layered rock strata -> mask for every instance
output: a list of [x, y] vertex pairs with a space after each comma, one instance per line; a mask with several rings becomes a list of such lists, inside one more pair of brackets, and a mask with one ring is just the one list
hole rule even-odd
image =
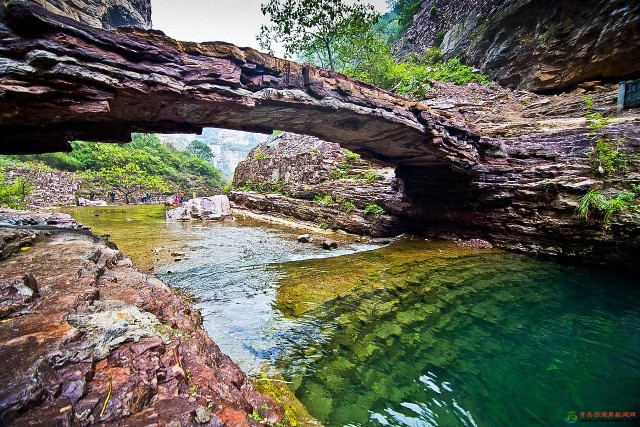
[[[339, 144], [327, 142], [310, 136], [285, 133], [258, 145], [249, 154], [248, 158], [237, 166], [234, 177], [234, 190], [229, 197], [239, 206], [262, 213], [305, 221], [325, 228], [338, 229], [353, 233], [372, 236], [388, 236], [401, 233], [404, 228], [396, 214], [403, 208], [392, 168], [362, 160], [358, 155], [341, 148]], [[382, 211], [367, 210], [367, 206], [379, 206]]]
[[0, 263], [0, 343], [0, 380], [3, 385], [0, 394], [0, 424], [16, 426], [53, 425], [89, 425], [93, 424], [126, 426], [173, 425], [188, 426], [259, 425], [250, 414], [255, 412], [269, 423], [282, 421], [282, 409], [275, 401], [256, 392], [243, 373], [211, 340], [202, 329], [200, 316], [185, 299], [157, 279], [133, 270], [130, 260], [109, 243], [99, 239], [88, 231], [45, 227], [2, 227], [0, 231], [0, 246], [4, 258]]
[[623, 79], [640, 77], [640, 44], [636, 42], [640, 34], [640, 3], [623, 0], [590, 0], [586, 1], [564, 0], [491, 0], [479, 2], [470, 0], [455, 1], [441, 0], [427, 0], [422, 2], [412, 24], [403, 35], [396, 46], [401, 57], [413, 53], [422, 54], [431, 46], [440, 47], [446, 57], [457, 57], [489, 74], [502, 85], [536, 91], [553, 91], [591, 80], [604, 79], [617, 82]]
[[75, 0], [71, 1], [67, 0], [28, 0], [43, 7], [47, 10], [56, 14], [68, 17], [98, 28], [113, 29], [120, 27], [138, 27], [147, 29], [151, 28], [151, 0]]
[[9, 0], [1, 6], [0, 35], [0, 129], [3, 135], [0, 153], [18, 153], [69, 150], [68, 140], [128, 142], [132, 131], [198, 133], [206, 126], [270, 133], [274, 129], [312, 134], [377, 158], [416, 164], [448, 162], [464, 169], [474, 165], [478, 155], [470, 142], [477, 140], [476, 135], [399, 96], [311, 65], [304, 65], [223, 43], [181, 43], [156, 32], [131, 29], [115, 32], [98, 29], [49, 13], [36, 5]]

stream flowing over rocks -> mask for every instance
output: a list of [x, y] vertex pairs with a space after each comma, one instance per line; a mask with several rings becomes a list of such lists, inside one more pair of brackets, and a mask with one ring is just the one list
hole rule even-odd
[[256, 392], [242, 372], [203, 331], [199, 312], [191, 308], [189, 299], [173, 290], [157, 279], [133, 269], [131, 261], [112, 244], [90, 233], [66, 214], [33, 214], [17, 211], [1, 211], [0, 216], [0, 338], [0, 358], [4, 361], [0, 367], [0, 424], [14, 426], [45, 425], [87, 425], [94, 424], [138, 426], [160, 425], [257, 425], [251, 414], [258, 410], [271, 424], [280, 421], [283, 416], [282, 407], [272, 399]]

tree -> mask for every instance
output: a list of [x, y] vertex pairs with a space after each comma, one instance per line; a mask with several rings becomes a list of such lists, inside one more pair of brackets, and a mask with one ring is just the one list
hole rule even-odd
[[188, 146], [186, 150], [189, 154], [209, 162], [213, 158], [213, 154], [211, 148], [205, 143], [198, 140], [193, 140]]
[[270, 0], [265, 4], [261, 5], [262, 14], [270, 16], [271, 26], [263, 25], [258, 40], [263, 49], [271, 50], [271, 43], [275, 41], [283, 44], [287, 55], [317, 53], [319, 62], [327, 62], [320, 64], [336, 72], [336, 61], [334, 57], [336, 45], [340, 41], [368, 31], [379, 18], [373, 7], [358, 0], [352, 5], [347, 4], [342, 0]]
[[108, 144], [96, 144], [95, 148], [98, 152], [96, 156], [100, 164], [105, 165], [97, 170], [91, 170], [84, 173], [86, 188], [96, 191], [112, 191], [124, 197], [126, 204], [130, 203], [131, 196], [136, 193], [153, 192], [167, 192], [168, 188], [161, 176], [151, 174], [139, 166], [149, 163], [149, 159], [143, 154], [132, 155], [119, 147]]
[[23, 178], [18, 178], [9, 183], [7, 182], [4, 171], [0, 169], [0, 206], [5, 206], [14, 209], [26, 209], [28, 202], [28, 198], [31, 194], [33, 190], [32, 184]]

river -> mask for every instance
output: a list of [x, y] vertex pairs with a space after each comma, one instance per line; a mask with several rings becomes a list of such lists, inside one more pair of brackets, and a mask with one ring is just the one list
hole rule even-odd
[[314, 244], [299, 244], [295, 238], [301, 231], [245, 218], [223, 223], [167, 223], [162, 206], [137, 206], [112, 208], [76, 208], [65, 210], [99, 234], [106, 233], [141, 269], [152, 270], [166, 282], [193, 295], [204, 317], [204, 327], [221, 349], [251, 375], [265, 368], [280, 375], [313, 416], [326, 426], [534, 426], [563, 425], [579, 416], [579, 422], [591, 420], [586, 416], [604, 412], [622, 425], [638, 425], [636, 415], [640, 410], [640, 291], [637, 276], [609, 269], [562, 265], [495, 250], [476, 250], [447, 243], [416, 238], [403, 239], [385, 247], [360, 243], [349, 236], [331, 236], [340, 242], [338, 251], [325, 251]]

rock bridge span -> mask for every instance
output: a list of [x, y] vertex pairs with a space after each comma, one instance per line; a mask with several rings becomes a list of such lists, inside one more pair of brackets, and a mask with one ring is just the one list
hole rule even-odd
[[448, 163], [460, 169], [468, 169], [477, 163], [476, 143], [479, 136], [432, 113], [426, 107], [375, 87], [317, 67], [276, 58], [251, 49], [218, 42], [201, 44], [175, 41], [159, 32], [134, 29], [111, 31], [91, 27], [71, 19], [53, 14], [33, 3], [11, 0], [3, 4], [0, 25], [0, 131], [3, 135], [0, 153], [31, 153], [69, 150], [71, 140], [129, 142], [131, 132], [199, 133], [204, 126], [268, 133], [277, 129], [307, 134], [338, 143], [365, 156], [398, 164], [419, 165]]

